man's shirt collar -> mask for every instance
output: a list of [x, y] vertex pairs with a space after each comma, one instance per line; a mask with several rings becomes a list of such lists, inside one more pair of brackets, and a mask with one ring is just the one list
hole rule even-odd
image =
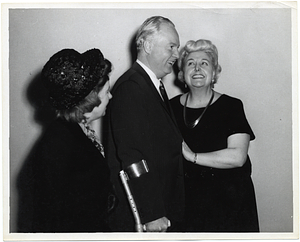
[[149, 76], [151, 80], [155, 86], [158, 91], [159, 91], [160, 81], [156, 76], [153, 71], [149, 69], [146, 65], [139, 60], [137, 59], [136, 61], [146, 72]]

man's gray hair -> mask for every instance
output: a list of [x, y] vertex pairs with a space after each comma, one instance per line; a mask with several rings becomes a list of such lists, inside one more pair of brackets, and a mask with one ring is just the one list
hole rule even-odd
[[171, 25], [174, 27], [175, 27], [174, 23], [167, 18], [160, 16], [154, 16], [145, 20], [143, 24], [140, 27], [137, 32], [136, 39], [136, 44], [138, 52], [139, 52], [143, 45], [144, 41], [153, 38], [154, 35], [160, 30], [160, 26], [162, 23], [166, 23]]

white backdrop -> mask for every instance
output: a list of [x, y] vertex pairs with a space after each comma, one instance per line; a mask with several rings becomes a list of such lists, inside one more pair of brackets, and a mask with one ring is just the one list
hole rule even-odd
[[[16, 186], [16, 181], [26, 158], [42, 131], [42, 126], [36, 119], [36, 107], [32, 104], [30, 95], [43, 95], [29, 92], [30, 87], [41, 71], [42, 67], [53, 54], [64, 48], [73, 48], [81, 52], [91, 48], [99, 48], [113, 64], [113, 70], [110, 79], [112, 84], [131, 64], [130, 44], [136, 30], [145, 19], [154, 15], [161, 15], [167, 17], [173, 21], [180, 36], [181, 47], [190, 39], [196, 40], [202, 38], [211, 40], [219, 49], [219, 61], [223, 69], [218, 82], [215, 87], [216, 91], [242, 99], [248, 120], [256, 136], [250, 147], [249, 153], [253, 166], [253, 178], [257, 199], [260, 227], [262, 232], [293, 232], [294, 221], [293, 210], [293, 156], [292, 103], [293, 88], [297, 80], [292, 81], [292, 9], [289, 5], [254, 3], [246, 5], [241, 4], [238, 8], [232, 4], [215, 4], [209, 7], [205, 3], [181, 4], [158, 4], [154, 5], [140, 4], [120, 4], [115, 7], [108, 4], [81, 5], [79, 9], [74, 5], [57, 6], [58, 8], [47, 8], [43, 5], [35, 6], [14, 5], [7, 8], [9, 35], [9, 78], [4, 83], [9, 85], [2, 90], [9, 90], [9, 159], [5, 160], [4, 172], [10, 175], [7, 179], [8, 188], [3, 190], [10, 198], [10, 227], [4, 227], [12, 233], [17, 229], [18, 192]], [[168, 93], [171, 98], [181, 91], [174, 85], [175, 74], [170, 74], [166, 79]], [[3, 204], [8, 207], [8, 197]]]

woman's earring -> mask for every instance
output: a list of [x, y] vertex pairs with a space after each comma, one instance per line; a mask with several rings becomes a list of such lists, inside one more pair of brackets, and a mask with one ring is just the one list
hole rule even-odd
[[188, 88], [186, 83], [185, 82], [184, 87], [187, 89]]
[[84, 117], [81, 122], [87, 129], [87, 121], [85, 117]]

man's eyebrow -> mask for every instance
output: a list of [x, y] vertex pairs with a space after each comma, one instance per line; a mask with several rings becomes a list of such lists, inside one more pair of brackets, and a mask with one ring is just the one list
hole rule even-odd
[[179, 47], [181, 45], [174, 42], [170, 42], [169, 44], [171, 45], [175, 45]]

